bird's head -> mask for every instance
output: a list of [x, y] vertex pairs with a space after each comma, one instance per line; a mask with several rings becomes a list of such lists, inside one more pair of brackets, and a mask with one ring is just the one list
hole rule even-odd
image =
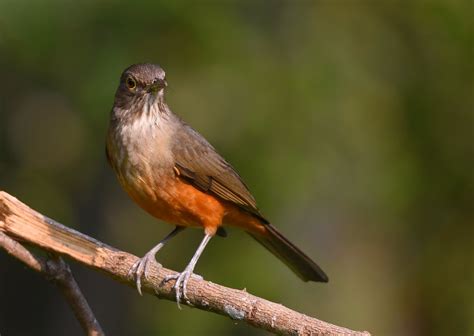
[[120, 78], [120, 82], [116, 92], [115, 99], [114, 108], [118, 108], [125, 111], [134, 112], [139, 112], [157, 103], [163, 103], [164, 90], [167, 85], [165, 71], [159, 66], [155, 64], [144, 63], [142, 64], [135, 64], [125, 69]]

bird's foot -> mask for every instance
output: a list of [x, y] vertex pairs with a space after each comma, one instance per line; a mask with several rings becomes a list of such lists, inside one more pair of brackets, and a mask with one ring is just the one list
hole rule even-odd
[[176, 295], [176, 301], [179, 309], [181, 309], [180, 303], [181, 299], [181, 297], [185, 299], [188, 304], [189, 300], [187, 296], [187, 283], [189, 279], [193, 274], [193, 270], [187, 267], [183, 272], [172, 275], [170, 275], [164, 278], [163, 282], [167, 282], [171, 280], [175, 280], [175, 283], [173, 287], [174, 287]]
[[161, 267], [161, 264], [158, 263], [155, 258], [155, 251], [150, 251], [142, 258], [135, 262], [131, 268], [128, 273], [128, 277], [133, 277], [131, 278], [135, 280], [137, 289], [140, 295], [142, 295], [141, 286], [141, 281], [143, 276], [147, 281], [148, 277], [150, 268], [153, 263], [158, 267]]

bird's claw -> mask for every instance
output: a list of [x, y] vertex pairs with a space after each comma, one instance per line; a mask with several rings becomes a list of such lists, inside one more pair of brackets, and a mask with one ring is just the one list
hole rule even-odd
[[179, 309], [181, 309], [180, 303], [181, 299], [181, 297], [185, 299], [187, 303], [189, 303], [189, 299], [187, 296], [187, 283], [189, 279], [193, 273], [191, 270], [185, 269], [183, 272], [167, 276], [164, 278], [163, 282], [167, 282], [171, 280], [175, 280], [175, 283], [173, 287], [175, 289], [176, 297], [176, 301]]
[[137, 290], [140, 295], [142, 295], [141, 284], [142, 277], [144, 277], [147, 281], [151, 264], [154, 264], [161, 268], [161, 265], [157, 262], [155, 258], [155, 254], [147, 253], [144, 257], [135, 262], [128, 272], [128, 277], [134, 279], [136, 283]]

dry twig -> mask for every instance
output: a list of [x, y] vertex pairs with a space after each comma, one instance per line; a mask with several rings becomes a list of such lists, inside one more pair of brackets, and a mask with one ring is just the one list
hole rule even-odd
[[[67, 256], [83, 264], [88, 267], [97, 269], [119, 281], [131, 286], [135, 285], [133, 280], [128, 274], [129, 270], [138, 259], [136, 256], [116, 249], [92, 238], [62, 225], [33, 210], [10, 195], [4, 192], [0, 192], [0, 231], [11, 237], [23, 240], [47, 251]], [[189, 300], [186, 304], [202, 310], [211, 311], [274, 333], [289, 335], [369, 335], [369, 332], [358, 332], [331, 324], [297, 312], [283, 306], [250, 294], [245, 291], [229, 288], [206, 281], [193, 275], [189, 280], [187, 292]], [[174, 301], [175, 297], [172, 282], [163, 283], [163, 279], [167, 276], [177, 272], [164, 268], [151, 267], [148, 279], [143, 281], [143, 290], [159, 297]]]
[[18, 259], [31, 268], [36, 271], [43, 274], [47, 279], [55, 284], [63, 295], [73, 311], [77, 319], [86, 333], [91, 336], [100, 336], [104, 334], [99, 324], [73, 276], [69, 266], [64, 262], [62, 258], [57, 255], [52, 254], [49, 259], [42, 258], [33, 254], [21, 244], [0, 231], [0, 247], [4, 249], [7, 253]]

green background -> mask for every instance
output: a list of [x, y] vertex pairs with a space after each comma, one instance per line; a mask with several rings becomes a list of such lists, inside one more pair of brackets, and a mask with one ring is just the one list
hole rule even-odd
[[[329, 284], [303, 283], [249, 236], [233, 229], [227, 239], [213, 238], [195, 270], [210, 281], [250, 292], [333, 323], [379, 335], [471, 335], [474, 331], [473, 35], [473, 1], [465, 1], [201, 1], [137, 2], [89, 1], [0, 1], [0, 187], [48, 216], [107, 243], [141, 256], [172, 228], [141, 211], [120, 188], [104, 157], [104, 140], [114, 94], [121, 71], [131, 63], [156, 62], [166, 70], [169, 87], [166, 98], [172, 110], [201, 132], [242, 175], [266, 216], [295, 243], [316, 260], [330, 276]], [[74, 274], [108, 335], [266, 335], [261, 331], [217, 315], [187, 308], [178, 311], [175, 303], [137, 295], [135, 291], [74, 263]], [[0, 252], [0, 335], [82, 335], [81, 329], [57, 291], [39, 275]], [[171, 269], [183, 270], [203, 236], [200, 230], [187, 230], [159, 253], [158, 260]]]

